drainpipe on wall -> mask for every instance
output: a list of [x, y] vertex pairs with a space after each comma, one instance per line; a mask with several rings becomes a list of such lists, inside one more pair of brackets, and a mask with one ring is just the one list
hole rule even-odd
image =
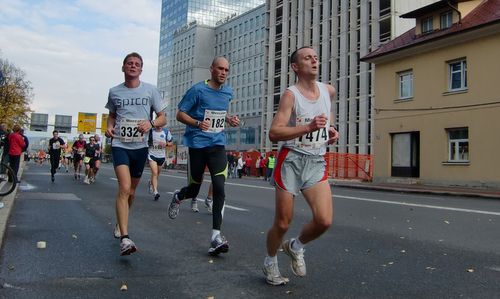
[[456, 7], [451, 4], [449, 0], [447, 2], [448, 6], [458, 13], [459, 19], [458, 24], [461, 24], [461, 13]]

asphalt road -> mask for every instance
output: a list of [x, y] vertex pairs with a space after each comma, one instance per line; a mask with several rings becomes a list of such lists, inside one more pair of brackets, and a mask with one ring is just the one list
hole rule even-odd
[[[286, 255], [280, 253], [278, 257], [282, 274], [291, 278], [287, 286], [271, 287], [266, 284], [261, 271], [265, 250], [265, 234], [272, 222], [274, 214], [273, 188], [266, 182], [256, 179], [229, 179], [226, 186], [227, 202], [223, 231], [230, 244], [230, 252], [214, 258], [207, 255], [211, 230], [211, 217], [200, 202], [200, 213], [191, 213], [188, 202], [183, 202], [178, 219], [168, 219], [167, 208], [173, 191], [186, 183], [186, 173], [166, 170], [161, 177], [161, 199], [155, 203], [147, 192], [148, 171], [143, 178], [131, 213], [129, 232], [140, 251], [128, 257], [119, 257], [119, 242], [111, 236], [115, 221], [114, 204], [117, 183], [111, 165], [104, 165], [95, 184], [89, 186], [74, 180], [69, 173], [57, 173], [55, 183], [51, 183], [48, 165], [40, 166], [28, 162], [8, 224], [0, 259], [0, 298], [210, 298], [374, 298], [500, 298], [500, 204], [498, 200], [410, 194], [341, 188], [334, 188], [335, 217], [333, 226], [326, 234], [306, 247], [307, 276], [303, 278], [293, 277]], [[294, 221], [287, 237], [295, 237], [302, 225], [310, 219], [310, 210], [299, 196], [296, 201]], [[199, 196], [200, 200], [206, 196], [208, 186], [205, 182]], [[37, 241], [46, 241], [46, 249], [37, 249]], [[120, 291], [121, 285], [127, 285], [128, 291]]]

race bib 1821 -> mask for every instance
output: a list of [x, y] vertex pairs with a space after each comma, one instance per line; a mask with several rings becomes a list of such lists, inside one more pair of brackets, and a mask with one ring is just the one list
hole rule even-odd
[[[315, 131], [306, 134], [296, 138], [295, 144], [300, 148], [307, 149], [311, 149], [318, 148], [326, 144], [328, 140], [328, 131], [329, 123], [327, 123], [325, 127]], [[312, 118], [305, 117], [307, 118], [297, 118], [296, 122], [297, 126], [305, 125], [311, 122]]]
[[119, 137], [121, 142], [144, 142], [144, 134], [138, 131], [138, 122], [142, 120], [130, 119], [122, 119], [119, 123]]
[[226, 111], [209, 110], [205, 110], [205, 113], [204, 120], [209, 120], [210, 122], [210, 126], [208, 130], [206, 132], [214, 133], [218, 133], [223, 131], [225, 127], [225, 125]]

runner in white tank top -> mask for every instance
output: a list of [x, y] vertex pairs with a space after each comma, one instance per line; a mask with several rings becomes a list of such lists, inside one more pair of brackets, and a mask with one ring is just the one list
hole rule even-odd
[[[304, 245], [317, 238], [327, 230], [333, 221], [333, 210], [330, 187], [326, 175], [326, 163], [322, 155], [326, 152], [326, 146], [336, 141], [339, 134], [331, 124], [331, 100], [335, 94], [333, 86], [317, 82], [319, 67], [318, 55], [311, 47], [303, 47], [294, 52], [291, 57], [291, 66], [298, 78], [297, 83], [285, 91], [280, 100], [279, 107], [271, 125], [269, 137], [272, 142], [283, 141], [277, 160], [273, 175], [276, 186], [276, 210], [274, 222], [267, 235], [267, 255], [264, 261], [263, 271], [269, 284], [274, 285], [286, 284], [289, 280], [280, 274], [277, 259], [277, 253], [280, 246], [290, 258], [293, 273], [298, 276], [306, 276], [306, 267], [304, 259]], [[302, 228], [298, 237], [282, 242], [293, 216], [294, 197], [300, 190], [311, 208], [313, 219]]]

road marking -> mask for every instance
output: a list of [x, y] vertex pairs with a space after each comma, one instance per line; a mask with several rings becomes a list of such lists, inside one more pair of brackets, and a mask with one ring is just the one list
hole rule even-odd
[[[338, 195], [333, 195], [333, 198], [340, 198], [371, 202], [377, 203], [381, 203], [397, 205], [418, 207], [425, 208], [454, 211], [461, 212], [472, 213], [490, 215], [500, 216], [500, 212], [494, 212], [479, 210], [468, 209], [456, 208], [442, 206], [438, 206], [422, 204], [418, 204], [402, 202], [382, 200], [373, 199], [357, 197]], [[253, 188], [261, 189], [274, 190], [274, 187], [259, 186], [236, 183], [230, 183], [226, 181], [226, 184], [229, 185], [239, 186]], [[168, 177], [186, 179], [186, 176], [177, 176], [165, 174], [161, 174], [162, 176], [166, 176]], [[212, 182], [209, 178], [204, 180], [208, 182]]]
[[492, 266], [490, 267], [486, 267], [487, 269], [495, 271], [500, 272], [500, 267], [498, 266]]
[[447, 207], [422, 204], [417, 204], [402, 202], [397, 202], [382, 200], [371, 199], [365, 198], [355, 197], [349, 196], [335, 195], [334, 198], [339, 198], [350, 199], [354, 200], [372, 202], [379, 203], [383, 203], [397, 205], [409, 206], [427, 208], [445, 210], [472, 213], [491, 215], [500, 216], [500, 212], [494, 212], [479, 210], [466, 209], [458, 208]]
[[[234, 206], [226, 204], [225, 203], [225, 207], [231, 209], [239, 211], [244, 211], [246, 212], [250, 210], [243, 208], [241, 208]], [[204, 202], [204, 199], [198, 198], [196, 198], [198, 202], [199, 201]], [[174, 192], [167, 192], [168, 194], [172, 194], [172, 196]]]
[[[272, 190], [276, 189], [274, 187], [258, 186], [245, 184], [239, 183], [233, 183], [229, 182], [226, 180], [225, 184], [228, 185], [238, 186], [245, 187], [260, 189]], [[185, 179], [187, 178], [184, 176], [178, 176], [163, 174], [160, 175], [163, 176], [170, 177], [174, 178]], [[204, 181], [209, 182], [211, 182], [211, 179], [205, 178]]]

